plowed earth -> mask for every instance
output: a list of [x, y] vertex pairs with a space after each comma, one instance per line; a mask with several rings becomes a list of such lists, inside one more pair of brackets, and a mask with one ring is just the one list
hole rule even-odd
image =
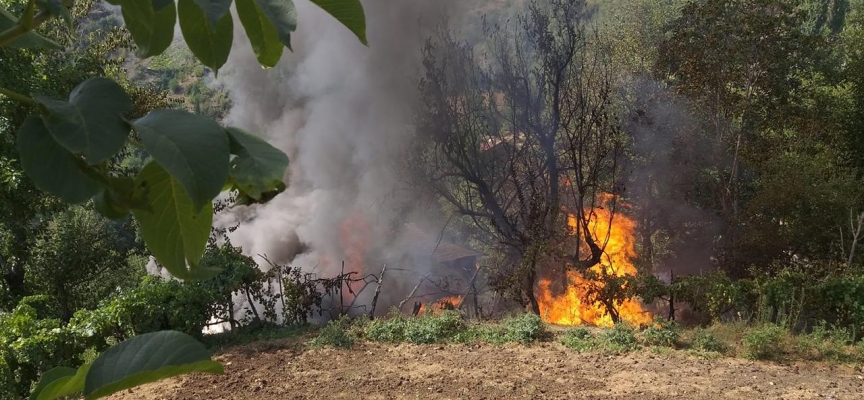
[[541, 343], [528, 346], [516, 345], [392, 345], [369, 343], [358, 344], [351, 350], [318, 349], [308, 350], [295, 339], [233, 347], [215, 357], [225, 365], [226, 376], [193, 375], [171, 379], [113, 395], [114, 400], [151, 399], [317, 399], [334, 398], [357, 399], [568, 399], [807, 399], [811, 398], [864, 399], [864, 372], [853, 367], [808, 363], [781, 364], [729, 358], [709, 360], [678, 351], [662, 355], [647, 350], [620, 356], [575, 353], [556, 343]]

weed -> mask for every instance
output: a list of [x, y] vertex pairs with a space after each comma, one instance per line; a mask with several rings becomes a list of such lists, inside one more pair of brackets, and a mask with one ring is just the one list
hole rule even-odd
[[522, 343], [530, 343], [541, 339], [547, 332], [545, 324], [542, 320], [539, 315], [529, 313], [525, 313], [518, 316], [509, 318], [503, 321], [502, 324], [505, 334], [507, 340]]
[[640, 337], [641, 341], [644, 345], [651, 346], [676, 347], [680, 338], [680, 330], [677, 324], [673, 321], [663, 321], [655, 324], [642, 331]]
[[317, 336], [309, 342], [309, 346], [316, 347], [352, 348], [354, 343], [354, 337], [347, 332], [351, 322], [347, 316], [344, 316], [339, 319], [329, 321], [319, 332]]
[[852, 335], [850, 331], [842, 328], [832, 329], [827, 327], [825, 323], [815, 326], [809, 334], [799, 336], [796, 347], [803, 358], [817, 360], [823, 359], [833, 361], [841, 361], [850, 358], [850, 354], [847, 353], [846, 349], [852, 342]]
[[726, 351], [727, 346], [715, 335], [711, 332], [703, 329], [699, 329], [694, 334], [691, 341], [691, 347], [698, 351], [722, 353]]
[[625, 323], [618, 323], [611, 329], [604, 332], [603, 336], [605, 349], [607, 352], [618, 353], [631, 351], [639, 348], [634, 329], [629, 325]]
[[426, 344], [444, 341], [454, 336], [459, 332], [464, 330], [465, 325], [459, 313], [455, 311], [443, 311], [439, 314], [406, 320], [404, 327], [404, 337], [406, 341], [418, 344]]
[[578, 327], [567, 330], [561, 337], [561, 343], [567, 347], [580, 352], [584, 352], [596, 349], [598, 345], [596, 339], [594, 338], [589, 330], [583, 327]]
[[784, 353], [784, 342], [787, 332], [784, 328], [776, 325], [769, 324], [753, 328], [745, 334], [742, 339], [743, 349], [743, 356], [750, 359], [758, 359], [762, 360], [771, 359], [780, 359]]
[[365, 337], [369, 340], [380, 342], [386, 342], [393, 343], [405, 341], [405, 331], [406, 319], [400, 315], [389, 318], [383, 319], [376, 319], [368, 323], [363, 331]]

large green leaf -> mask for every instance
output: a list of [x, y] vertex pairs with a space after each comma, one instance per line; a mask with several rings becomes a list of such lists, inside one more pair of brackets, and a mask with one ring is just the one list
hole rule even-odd
[[84, 392], [87, 400], [101, 397], [145, 383], [183, 374], [195, 372], [218, 374], [225, 374], [222, 365], [211, 360], [209, 353], [203, 345], [187, 334], [174, 331], [161, 331], [137, 336], [112, 347], [101, 354], [94, 362], [86, 378]]
[[[42, 36], [32, 31], [19, 37], [9, 45], [10, 47], [23, 48], [37, 48], [60, 49], [63, 47], [55, 42]], [[17, 23], [18, 19], [4, 8], [0, 6], [0, 32], [4, 32], [9, 29], [13, 28]]]
[[53, 383], [63, 379], [75, 376], [77, 371], [75, 368], [67, 367], [55, 367], [43, 373], [36, 386], [31, 393], [30, 400], [34, 400], [38, 398], [41, 392], [47, 387]]
[[229, 135], [232, 154], [238, 155], [231, 161], [231, 177], [239, 190], [254, 199], [259, 200], [262, 194], [273, 190], [281, 185], [284, 174], [289, 162], [287, 155], [263, 140], [239, 128], [230, 127], [226, 129]]
[[53, 137], [61, 144], [73, 153], [83, 153], [88, 162], [93, 165], [111, 157], [121, 149], [125, 143], [130, 128], [123, 116], [133, 108], [133, 103], [120, 85], [110, 79], [98, 77], [89, 79], [81, 83], [71, 92], [68, 102], [42, 97], [35, 97], [51, 112], [45, 119], [46, 124]]
[[292, 0], [255, 0], [255, 2], [263, 13], [276, 29], [280, 42], [291, 50], [290, 38], [292, 33], [296, 28], [297, 22], [297, 18], [295, 6]]
[[216, 29], [218, 23], [229, 11], [232, 0], [194, 0], [195, 2], [204, 12], [210, 25], [211, 29]]
[[136, 189], [147, 193], [152, 210], [133, 209], [133, 213], [140, 226], [142, 236], [147, 247], [161, 264], [166, 267], [171, 274], [180, 279], [189, 279], [195, 275], [187, 268], [187, 265], [194, 270], [203, 254], [209, 236], [212, 223], [212, 203], [208, 202], [206, 206], [197, 210], [181, 184], [156, 162], [151, 161], [139, 173], [135, 180]]
[[222, 127], [211, 119], [178, 110], [154, 110], [132, 124], [141, 139], [146, 149], [175, 179], [181, 183], [193, 201], [196, 211], [212, 200], [220, 191], [228, 176], [230, 155], [227, 135]]
[[[92, 364], [85, 364], [77, 370], [64, 367], [55, 368], [46, 372], [40, 380], [38, 385], [31, 395], [30, 400], [52, 400], [62, 398], [80, 392], [84, 389], [85, 379]], [[53, 370], [63, 369], [57, 372], [65, 374], [56, 379], [46, 378]], [[68, 373], [70, 369], [72, 374]]]
[[368, 45], [366, 37], [366, 28], [364, 11], [360, 0], [310, 0], [333, 16], [355, 34], [364, 45]]
[[275, 27], [263, 13], [254, 0], [237, 0], [236, 5], [237, 13], [249, 39], [252, 47], [260, 64], [267, 67], [275, 66], [281, 57], [283, 52], [283, 46], [280, 42], [278, 33]]
[[173, 1], [164, 5], [156, 12], [153, 0], [122, 0], [122, 14], [127, 27], [138, 48], [138, 58], [146, 58], [160, 54], [168, 48], [173, 40], [177, 11]]
[[85, 202], [101, 190], [100, 184], [90, 177], [85, 170], [87, 164], [78, 158], [56, 142], [46, 127], [41, 117], [30, 115], [17, 132], [17, 146], [24, 170], [33, 181], [37, 187], [58, 197], [64, 201], [73, 204]]
[[180, 27], [187, 45], [194, 55], [206, 66], [210, 67], [216, 73], [226, 62], [232, 45], [233, 37], [233, 20], [230, 13], [225, 14], [215, 25], [215, 30], [207, 20], [207, 16], [204, 10], [193, 0], [178, 0], [178, 10], [180, 21]]

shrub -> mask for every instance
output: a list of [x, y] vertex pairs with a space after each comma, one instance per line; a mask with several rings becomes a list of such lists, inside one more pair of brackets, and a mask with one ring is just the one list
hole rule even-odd
[[596, 341], [589, 330], [583, 327], [578, 327], [567, 330], [561, 337], [561, 343], [567, 347], [582, 352], [591, 350], [597, 347]]
[[310, 343], [311, 346], [318, 347], [352, 348], [354, 343], [354, 337], [347, 332], [348, 329], [351, 324], [351, 320], [346, 316], [342, 316], [340, 319], [332, 320], [320, 330], [318, 334]]
[[641, 341], [644, 345], [652, 346], [675, 347], [680, 339], [680, 334], [678, 325], [673, 321], [663, 321], [649, 327], [640, 333]]
[[448, 311], [446, 310], [436, 315], [423, 316], [419, 318], [415, 318], [408, 320], [404, 328], [404, 338], [409, 342], [419, 344], [426, 344], [439, 342], [448, 340], [464, 329], [464, 323], [459, 313], [455, 311]]
[[780, 359], [784, 351], [783, 345], [786, 334], [786, 330], [776, 325], [763, 325], [753, 328], [747, 332], [742, 339], [744, 357], [751, 359]]
[[474, 343], [481, 342], [493, 344], [499, 344], [506, 343], [508, 340], [506, 331], [502, 328], [498, 326], [494, 326], [486, 324], [466, 324], [465, 329], [456, 333], [452, 339], [454, 342], [463, 343]]
[[808, 359], [825, 359], [835, 361], [839, 361], [848, 358], [846, 350], [847, 345], [852, 344], [852, 335], [850, 331], [842, 328], [830, 329], [824, 322], [814, 327], [810, 333], [797, 337], [797, 348], [802, 357]]
[[37, 380], [41, 373], [58, 365], [76, 366], [81, 364], [80, 355], [84, 350], [74, 332], [62, 326], [60, 319], [38, 319], [37, 310], [25, 302], [20, 304], [10, 313], [0, 312], [0, 384], [0, 398], [26, 398], [30, 390], [31, 383]]
[[638, 344], [634, 329], [629, 325], [625, 323], [618, 323], [611, 329], [604, 332], [603, 337], [605, 344], [605, 350], [613, 352], [625, 352], [634, 350], [638, 348]]
[[405, 340], [405, 329], [406, 319], [400, 315], [392, 315], [388, 318], [380, 319], [376, 319], [368, 323], [364, 330], [364, 336], [369, 340], [380, 342], [397, 343]]
[[726, 349], [726, 345], [715, 335], [709, 331], [702, 329], [698, 329], [693, 336], [691, 345], [694, 349], [702, 351], [723, 353]]
[[158, 277], [147, 276], [139, 287], [121, 293], [108, 299], [96, 310], [82, 310], [76, 313], [69, 325], [97, 341], [110, 337], [121, 340], [140, 334], [162, 330], [177, 330], [201, 338], [202, 330], [210, 318], [216, 298], [212, 292], [202, 289], [197, 285], [186, 284], [173, 280], [166, 280]]
[[505, 319], [502, 324], [507, 340], [523, 343], [530, 343], [541, 339], [547, 333], [545, 324], [542, 320], [539, 315], [529, 313], [525, 313], [518, 316]]

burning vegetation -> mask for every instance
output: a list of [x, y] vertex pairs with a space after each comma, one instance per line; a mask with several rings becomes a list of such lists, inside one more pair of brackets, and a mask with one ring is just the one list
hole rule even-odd
[[[566, 282], [563, 293], [556, 294], [552, 288], [552, 279], [548, 277], [541, 278], [537, 285], [537, 293], [541, 316], [547, 322], [560, 325], [579, 325], [586, 324], [605, 327], [612, 327], [617, 319], [637, 326], [651, 322], [651, 315], [644, 310], [638, 299], [627, 295], [629, 282], [625, 278], [636, 276], [637, 270], [631, 261], [635, 256], [635, 222], [625, 215], [613, 212], [609, 202], [615, 200], [612, 195], [603, 195], [601, 199], [601, 206], [594, 209], [589, 215], [588, 227], [593, 237], [605, 243], [603, 255], [599, 263], [584, 272], [575, 271], [572, 265], [568, 265], [566, 271]], [[583, 234], [575, 214], [567, 212], [569, 234], [574, 236]], [[610, 299], [600, 300], [604, 292], [621, 300]], [[584, 244], [586, 239], [582, 237], [577, 243]]]

